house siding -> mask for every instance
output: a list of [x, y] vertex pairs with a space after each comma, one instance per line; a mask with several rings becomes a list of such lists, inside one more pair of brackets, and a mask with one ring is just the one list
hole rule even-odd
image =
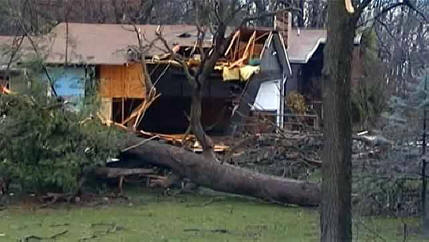
[[47, 71], [49, 75], [49, 77], [44, 73], [41, 74], [41, 80], [45, 83], [49, 83], [50, 79], [51, 80], [57, 96], [61, 97], [66, 100], [73, 103], [74, 105], [81, 106], [83, 103], [83, 99], [85, 96], [85, 90], [86, 72], [84, 67], [47, 67]]

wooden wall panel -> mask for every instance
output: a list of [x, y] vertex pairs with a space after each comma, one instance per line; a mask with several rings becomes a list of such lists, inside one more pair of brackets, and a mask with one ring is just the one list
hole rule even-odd
[[146, 89], [144, 82], [144, 78], [142, 74], [143, 69], [142, 68], [141, 64], [133, 64], [125, 68], [125, 93], [127, 97], [139, 98], [143, 98], [145, 97]]
[[142, 73], [142, 66], [139, 64], [131, 64], [127, 66], [113, 65], [104, 65], [100, 66], [100, 84], [99, 89], [101, 97], [116, 98], [145, 98], [145, 88], [144, 81]]

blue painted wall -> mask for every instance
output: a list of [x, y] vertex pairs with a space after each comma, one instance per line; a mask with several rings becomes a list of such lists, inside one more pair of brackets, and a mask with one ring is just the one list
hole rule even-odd
[[[54, 84], [54, 88], [58, 96], [59, 96], [70, 102], [74, 103], [76, 107], [82, 105], [85, 94], [85, 68], [77, 67], [48, 67], [49, 75]], [[46, 74], [42, 74], [42, 79], [47, 82], [48, 80]]]

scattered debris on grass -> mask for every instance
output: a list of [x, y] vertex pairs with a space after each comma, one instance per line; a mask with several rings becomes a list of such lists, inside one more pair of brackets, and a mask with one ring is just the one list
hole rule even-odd
[[66, 234], [67, 232], [68, 234], [68, 230], [64, 230], [51, 236], [45, 237], [33, 235], [26, 236], [19, 241], [24, 242], [28, 242], [36, 240], [37, 241], [50, 240], [54, 240], [61, 236]]

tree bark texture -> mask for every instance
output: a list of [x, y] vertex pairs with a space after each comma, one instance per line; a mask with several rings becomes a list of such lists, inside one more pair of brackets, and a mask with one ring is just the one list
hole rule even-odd
[[[239, 194], [264, 199], [273, 202], [285, 204], [295, 204], [303, 206], [317, 206], [320, 201], [320, 189], [318, 184], [290, 179], [286, 179], [262, 174], [242, 168], [237, 167], [227, 164], [222, 164], [204, 156], [196, 154], [174, 146], [158, 143], [153, 141], [149, 141], [143, 145], [131, 150], [127, 151], [124, 155], [131, 159], [135, 159], [145, 163], [150, 163], [154, 165], [171, 168], [173, 172], [182, 177], [186, 177], [196, 184], [210, 188], [217, 191]], [[141, 140], [135, 140], [131, 143], [137, 143]]]
[[226, 27], [222, 22], [218, 27], [216, 34], [215, 33], [213, 48], [210, 52], [203, 55], [204, 57], [194, 76], [190, 78], [188, 77], [190, 84], [193, 88], [192, 95], [190, 122], [191, 128], [193, 133], [201, 144], [204, 156], [217, 161], [216, 156], [213, 150], [214, 145], [212, 140], [206, 133], [201, 123], [202, 107], [203, 91], [207, 84], [208, 78], [213, 71], [217, 61], [225, 52], [225, 51], [229, 42], [225, 37]]
[[214, 145], [211, 139], [206, 133], [201, 122], [202, 110], [202, 87], [198, 88], [194, 88], [192, 98], [190, 118], [190, 122], [193, 134], [195, 135], [197, 139], [201, 144], [204, 154], [210, 157], [215, 158], [213, 150]]
[[350, 112], [351, 108], [350, 93], [350, 78], [352, 54], [353, 45], [356, 22], [356, 17], [347, 12], [345, 6], [345, 1], [336, 0], [328, 2], [328, 23], [327, 44], [324, 51], [324, 66], [322, 75], [324, 115], [324, 131], [325, 137], [322, 158], [322, 190], [321, 213], [321, 242], [334, 242], [339, 241], [343, 242], [352, 241], [351, 189], [351, 148], [352, 138]]
[[300, 13], [298, 15], [298, 27], [303, 28], [305, 24], [304, 18], [305, 10], [305, 0], [300, 0], [298, 4], [298, 8], [300, 9]]

